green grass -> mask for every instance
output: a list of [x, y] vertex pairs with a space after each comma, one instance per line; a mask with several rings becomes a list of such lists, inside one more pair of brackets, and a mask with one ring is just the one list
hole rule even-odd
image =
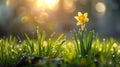
[[0, 40], [0, 66], [5, 67], [13, 67], [18, 63], [21, 58], [25, 57], [29, 57], [46, 58], [42, 63], [38, 64], [32, 64], [32, 60], [29, 60], [28, 66], [45, 67], [58, 67], [54, 64], [56, 63], [52, 63], [51, 60], [55, 59], [56, 60], [63, 58], [63, 62], [61, 61], [59, 62], [60, 66], [61, 67], [78, 67], [82, 66], [87, 67], [87, 66], [94, 67], [120, 67], [120, 50], [119, 41], [114, 40], [116, 39], [110, 38], [101, 40], [97, 37], [96, 37], [94, 32], [92, 31], [88, 32], [84, 31], [78, 31], [74, 30], [73, 33], [73, 40], [71, 37], [71, 40], [66, 40], [66, 36], [63, 34], [62, 34], [56, 38], [54, 38], [54, 35], [56, 34], [52, 34], [50, 38], [46, 38], [45, 36], [45, 32], [43, 32], [37, 31], [37, 36], [38, 38], [36, 40], [30, 39], [25, 33], [26, 39], [21, 42], [20, 44], [18, 43], [16, 38], [11, 36], [7, 38], [1, 39]]

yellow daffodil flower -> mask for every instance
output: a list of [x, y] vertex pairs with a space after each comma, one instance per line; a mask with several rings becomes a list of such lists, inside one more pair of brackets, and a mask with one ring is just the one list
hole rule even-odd
[[83, 31], [85, 27], [85, 23], [89, 21], [88, 14], [88, 13], [81, 14], [83, 13], [79, 12], [78, 11], [78, 16], [73, 17], [78, 21], [77, 24], [78, 26], [81, 25], [81, 28]]

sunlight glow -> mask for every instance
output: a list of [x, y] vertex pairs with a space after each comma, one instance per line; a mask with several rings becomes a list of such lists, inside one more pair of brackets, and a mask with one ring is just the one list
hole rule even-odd
[[45, 3], [44, 4], [44, 0], [37, 0], [37, 7], [43, 7]]
[[55, 8], [56, 5], [58, 4], [59, 0], [45, 0], [45, 2], [48, 6], [50, 9]]
[[9, 6], [10, 4], [10, 0], [7, 0], [6, 2], [6, 6]]
[[59, 0], [37, 0], [37, 6], [41, 8], [48, 9], [55, 9], [56, 6], [59, 2]]

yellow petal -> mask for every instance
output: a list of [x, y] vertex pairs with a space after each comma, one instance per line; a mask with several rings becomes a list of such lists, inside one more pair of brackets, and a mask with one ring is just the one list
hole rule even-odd
[[79, 20], [78, 22], [79, 24], [83, 24], [85, 23]]
[[79, 21], [78, 16], [73, 17], [78, 21]]
[[80, 12], [78, 12], [78, 16], [81, 16], [83, 14]]
[[86, 17], [85, 22], [88, 22], [90, 20], [87, 18]]
[[86, 21], [88, 22], [89, 20], [87, 17]]
[[78, 27], [80, 24], [78, 21], [77, 23]]
[[87, 11], [85, 14], [84, 12], [84, 16], [87, 17], [88, 15]]

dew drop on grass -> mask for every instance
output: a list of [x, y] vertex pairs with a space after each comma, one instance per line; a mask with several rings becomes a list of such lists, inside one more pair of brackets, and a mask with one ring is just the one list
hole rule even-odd
[[19, 52], [20, 51], [23, 49], [19, 48]]
[[114, 52], [114, 50], [115, 49], [111, 48], [111, 51]]
[[95, 57], [94, 60], [96, 63], [98, 61]]
[[18, 48], [19, 48], [19, 45], [15, 46]]
[[88, 57], [88, 55], [85, 56]]
[[14, 56], [10, 57], [13, 59], [14, 59]]
[[82, 56], [81, 55], [77, 56], [81, 58]]
[[112, 56], [115, 57], [115, 55]]
[[14, 52], [13, 48], [11, 51]]
[[103, 42], [104, 41], [107, 39], [103, 38]]
[[100, 46], [99, 51], [102, 51], [102, 48]]
[[109, 64], [112, 64], [112, 61], [109, 61]]
[[21, 43], [21, 40], [19, 40], [19, 43]]
[[115, 42], [113, 45], [113, 48], [116, 48], [117, 46], [117, 44]]
[[120, 54], [120, 48], [118, 51], [118, 54]]
[[1, 38], [0, 40], [0, 44], [2, 42]]

